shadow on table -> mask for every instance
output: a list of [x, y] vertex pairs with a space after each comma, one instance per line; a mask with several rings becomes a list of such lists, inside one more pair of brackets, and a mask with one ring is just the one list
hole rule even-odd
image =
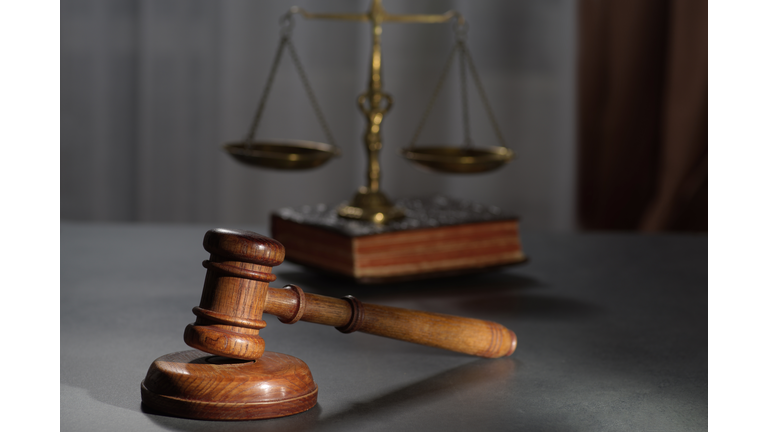
[[505, 314], [516, 318], [537, 319], [550, 321], [567, 320], [575, 320], [591, 318], [604, 314], [605, 310], [599, 306], [574, 299], [534, 294], [514, 294], [510, 295], [467, 299], [461, 302], [460, 308], [468, 314], [478, 315], [483, 314], [490, 314], [494, 315]]
[[511, 358], [479, 359], [467, 364], [451, 369], [417, 382], [396, 389], [364, 401], [356, 402], [337, 412], [325, 414], [320, 404], [304, 413], [276, 419], [230, 422], [181, 419], [167, 416], [153, 411], [142, 405], [142, 411], [156, 424], [169, 430], [186, 431], [204, 431], [213, 430], [238, 431], [279, 431], [334, 430], [342, 426], [351, 429], [373, 417], [386, 416], [406, 407], [411, 410], [420, 405], [425, 405], [454, 396], [460, 392], [468, 397], [476, 393], [486, 393], [497, 387], [510, 386], [509, 381], [523, 364], [518, 360]]
[[428, 301], [444, 302], [438, 305], [447, 313], [479, 317], [486, 315], [505, 315], [520, 318], [550, 320], [581, 319], [597, 316], [605, 312], [598, 306], [574, 299], [546, 295], [546, 285], [528, 276], [505, 272], [489, 272], [473, 275], [464, 275], [445, 278], [377, 285], [362, 285], [338, 276], [319, 277], [317, 273], [309, 270], [279, 273], [280, 280], [272, 285], [278, 286], [279, 282], [296, 284], [302, 287], [305, 291], [332, 297], [341, 297], [345, 295], [353, 295], [364, 302], [379, 303], [406, 301], [424, 304]]
[[412, 298], [425, 297], [441, 297], [452, 296], [469, 293], [475, 294], [482, 293], [487, 294], [521, 290], [543, 286], [540, 282], [527, 276], [499, 271], [422, 280], [383, 284], [359, 284], [348, 278], [330, 274], [321, 274], [311, 270], [301, 271], [294, 271], [276, 272], [279, 280], [271, 285], [276, 286], [281, 282], [299, 285], [307, 292], [331, 296], [354, 295], [372, 301], [378, 298], [385, 298], [390, 296], [407, 295]]

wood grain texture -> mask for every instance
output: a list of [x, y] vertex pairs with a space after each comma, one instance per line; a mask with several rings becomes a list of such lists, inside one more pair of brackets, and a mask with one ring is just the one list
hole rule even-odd
[[[361, 304], [361, 310], [355, 310], [352, 302], [304, 292], [305, 303], [304, 312], [299, 320], [337, 327], [340, 330], [356, 319], [360, 321], [355, 327], [361, 332], [477, 356], [489, 358], [495, 358], [512, 355], [517, 346], [517, 338], [514, 332], [497, 323], [477, 319], [377, 305]], [[282, 320], [293, 317], [302, 306], [295, 289], [278, 289], [270, 287], [268, 291], [265, 313], [275, 315]]]
[[[203, 351], [231, 358], [249, 360], [259, 358], [266, 347], [258, 332], [267, 325], [261, 319], [264, 312], [277, 316], [282, 323], [294, 323], [301, 320], [335, 327], [344, 334], [357, 331], [477, 356], [493, 358], [510, 355], [516, 349], [517, 339], [515, 334], [499, 324], [481, 320], [391, 307], [364, 304], [350, 296], [340, 299], [305, 293], [299, 287], [292, 285], [282, 289], [268, 287], [266, 282], [274, 280], [269, 265], [283, 255], [282, 244], [251, 232], [227, 230], [210, 230], [205, 237], [204, 246], [212, 252], [210, 260], [203, 263], [208, 270], [200, 305], [192, 310], [198, 318], [196, 322], [187, 326], [183, 337], [187, 344]], [[243, 257], [247, 262], [234, 261]]]
[[214, 356], [197, 350], [190, 350], [165, 355], [154, 361], [141, 384], [142, 401], [148, 408], [173, 416], [198, 419], [241, 420], [281, 417], [306, 411], [316, 405], [318, 389], [309, 369], [303, 361], [288, 355], [266, 351], [260, 359], [253, 361], [237, 361]]
[[276, 279], [271, 272], [272, 266], [280, 264], [284, 257], [284, 248], [279, 242], [252, 232], [235, 230], [213, 229], [204, 234], [203, 247], [212, 254], [203, 264], [207, 271], [199, 306], [193, 310], [197, 318], [195, 322], [187, 326], [184, 332], [184, 341], [190, 346], [210, 353], [232, 358], [248, 360], [259, 358], [265, 349], [264, 340], [259, 335], [259, 330], [267, 325], [262, 319], [268, 283]]
[[253, 232], [241, 230], [233, 230], [218, 228], [207, 231], [204, 237], [203, 245], [206, 250], [212, 254], [227, 256], [233, 261], [245, 262], [272, 267], [278, 265], [283, 262], [285, 255], [285, 250], [282, 244], [273, 239]]

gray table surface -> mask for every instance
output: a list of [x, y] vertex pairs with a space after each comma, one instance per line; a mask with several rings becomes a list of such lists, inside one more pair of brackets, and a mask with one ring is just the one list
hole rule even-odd
[[[63, 431], [230, 431], [367, 431], [371, 430], [582, 431], [679, 431], [706, 430], [708, 421], [707, 294], [707, 236], [675, 235], [523, 233], [523, 248], [532, 258], [528, 264], [482, 275], [382, 286], [360, 286], [344, 280], [319, 275], [287, 262], [275, 268], [277, 287], [293, 282], [309, 292], [339, 297], [350, 293], [365, 302], [493, 320], [515, 331], [519, 339], [518, 351], [508, 358], [489, 360], [359, 333], [344, 335], [332, 328], [301, 322], [288, 326], [267, 315], [263, 335], [268, 350], [293, 355], [307, 362], [319, 387], [318, 406], [305, 413], [279, 419], [239, 422], [196, 421], [153, 414], [142, 410], [139, 387], [151, 362], [164, 354], [189, 349], [182, 340], [184, 326], [195, 319], [190, 309], [198, 304], [204, 277], [202, 238], [209, 225], [175, 225], [83, 224], [62, 222], [61, 226], [60, 357], [60, 423]], [[269, 234], [263, 227], [227, 226]]]

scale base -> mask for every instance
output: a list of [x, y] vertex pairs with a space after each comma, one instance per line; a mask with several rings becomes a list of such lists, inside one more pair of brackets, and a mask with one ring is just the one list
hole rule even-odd
[[289, 355], [266, 351], [262, 357], [254, 361], [244, 361], [215, 356], [196, 350], [190, 350], [165, 355], [154, 361], [141, 384], [142, 403], [150, 409], [169, 416], [197, 419], [220, 420], [249, 420], [282, 417], [307, 411], [316, 405], [318, 390], [307, 365], [299, 359]]
[[388, 222], [402, 219], [405, 215], [402, 209], [394, 205], [383, 193], [378, 191], [374, 192], [369, 191], [366, 187], [361, 187], [350, 202], [343, 204], [337, 209], [338, 215], [344, 218], [384, 224]]

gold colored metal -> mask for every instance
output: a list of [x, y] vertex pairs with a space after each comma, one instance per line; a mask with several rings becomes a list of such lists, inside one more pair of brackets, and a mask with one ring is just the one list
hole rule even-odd
[[295, 14], [299, 14], [303, 17], [309, 19], [324, 19], [371, 22], [375, 21], [371, 18], [375, 14], [380, 22], [420, 23], [444, 23], [456, 18], [459, 25], [464, 25], [464, 18], [457, 11], [449, 11], [443, 14], [423, 14], [401, 15], [393, 15], [386, 12], [381, 5], [381, 0], [373, 0], [371, 9], [368, 13], [362, 14], [342, 14], [312, 13], [308, 12], [300, 7], [295, 6], [291, 7], [290, 12]]
[[514, 156], [513, 151], [505, 147], [468, 148], [436, 146], [434, 147], [422, 147], [407, 149], [401, 149], [401, 153], [405, 158], [430, 170], [445, 173], [454, 173], [458, 174], [487, 172], [499, 168], [511, 160]]
[[383, 91], [381, 68], [382, 63], [381, 46], [382, 24], [386, 22], [413, 23], [444, 23], [456, 18], [458, 24], [463, 25], [465, 20], [458, 12], [452, 11], [436, 15], [391, 15], [384, 10], [381, 0], [372, 0], [369, 12], [364, 14], [342, 14], [310, 13], [299, 7], [292, 7], [290, 11], [308, 19], [325, 19], [370, 22], [372, 26], [372, 47], [370, 76], [368, 89], [358, 97], [358, 106], [366, 117], [367, 123], [364, 139], [367, 152], [367, 185], [360, 188], [351, 201], [340, 206], [337, 213], [342, 217], [384, 223], [404, 217], [403, 211], [395, 207], [380, 189], [381, 173], [379, 154], [382, 147], [381, 128], [384, 116], [391, 108], [393, 103], [392, 96]]
[[272, 140], [274, 141], [243, 142], [231, 143], [224, 145], [224, 149], [237, 160], [245, 164], [266, 168], [292, 170], [308, 169], [318, 167], [332, 158], [341, 155], [338, 147], [329, 144], [300, 140]]
[[[406, 159], [430, 170], [443, 173], [460, 174], [466, 174], [486, 172], [499, 168], [513, 158], [513, 153], [505, 143], [499, 125], [496, 120], [466, 43], [467, 33], [467, 26], [456, 23], [454, 28], [456, 39], [456, 43], [440, 76], [434, 91], [422, 116], [410, 145], [407, 149], [401, 149], [401, 153]], [[462, 118], [464, 133], [463, 147], [441, 146], [416, 147], [416, 143], [420, 133], [442, 87], [453, 60], [457, 52], [459, 56], [459, 72], [462, 108]], [[501, 146], [482, 149], [475, 148], [470, 133], [469, 106], [467, 92], [467, 66], [474, 82], [479, 95], [500, 145]]]
[[342, 205], [337, 209], [339, 216], [352, 219], [356, 219], [381, 223], [399, 219], [405, 216], [403, 210], [393, 205], [391, 201], [380, 191], [372, 191], [363, 186], [358, 191], [350, 202]]
[[[258, 105], [247, 136], [243, 141], [224, 145], [224, 149], [238, 161], [253, 166], [277, 169], [293, 170], [314, 168], [323, 164], [332, 157], [341, 155], [329, 127], [323, 115], [301, 62], [291, 40], [293, 24], [292, 14], [289, 13], [281, 18], [281, 36], [277, 51], [268, 76], [267, 82]], [[328, 140], [329, 144], [302, 140], [284, 140], [256, 141], [255, 136], [282, 56], [286, 47], [295, 65], [310, 101], [312, 107]]]

